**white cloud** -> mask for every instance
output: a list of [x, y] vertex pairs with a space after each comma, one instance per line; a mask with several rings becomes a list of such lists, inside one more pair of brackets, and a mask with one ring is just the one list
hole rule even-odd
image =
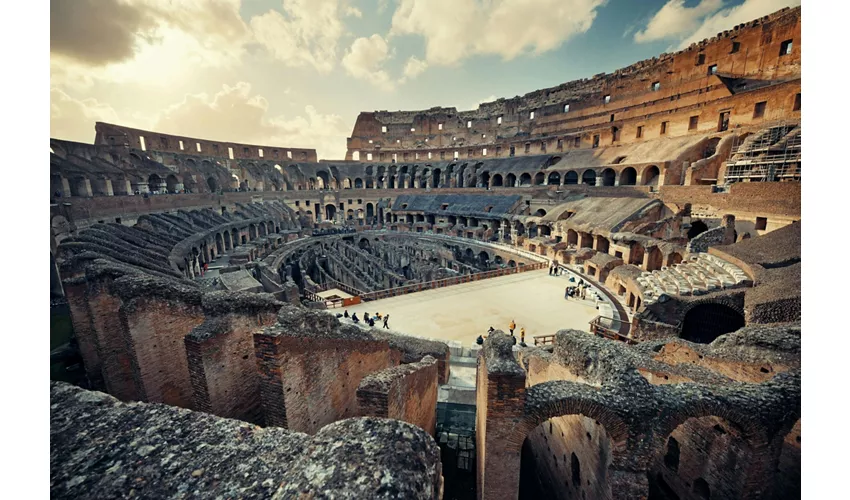
[[271, 146], [316, 148], [320, 158], [343, 158], [346, 150], [345, 139], [349, 132], [347, 125], [338, 114], [322, 114], [312, 105], [305, 106], [303, 115], [293, 117], [279, 116], [270, 116], [268, 112], [269, 102], [261, 95], [252, 93], [251, 84], [241, 81], [233, 86], [224, 85], [221, 91], [212, 96], [205, 94], [186, 95], [183, 101], [164, 110], [152, 126], [153, 130], [174, 134], [193, 136], [213, 140], [251, 143]]
[[415, 57], [416, 56], [411, 56], [406, 63], [403, 72], [404, 76], [403, 80], [415, 78], [426, 70], [428, 66], [428, 63]]
[[635, 33], [634, 40], [639, 43], [667, 39], [681, 40], [677, 48], [683, 49], [694, 43], [714, 36], [718, 33], [732, 28], [736, 25], [753, 20], [786, 7], [794, 7], [800, 4], [800, 0], [746, 0], [738, 6], [723, 8], [723, 0], [703, 0], [695, 7], [684, 7], [684, 0], [669, 0], [651, 19], [644, 30]]
[[344, 7], [345, 16], [347, 17], [351, 17], [362, 18], [362, 12], [358, 9], [354, 7], [349, 6], [345, 6], [347, 7]]
[[453, 65], [473, 55], [498, 55], [507, 61], [527, 52], [539, 54], [556, 48], [576, 34], [586, 32], [594, 22], [597, 10], [606, 0], [401, 0], [392, 18], [391, 35], [420, 35], [426, 39], [426, 61], [433, 65]]
[[95, 132], [94, 123], [98, 121], [117, 122], [117, 115], [114, 109], [107, 104], [99, 102], [95, 99], [77, 100], [58, 88], [51, 88], [50, 97], [50, 137], [80, 142], [93, 143]]
[[669, 0], [650, 20], [645, 29], [634, 34], [634, 40], [639, 43], [643, 43], [672, 38], [677, 38], [683, 35], [692, 33], [699, 25], [700, 20], [709, 14], [714, 13], [723, 6], [723, 0], [703, 0], [697, 5], [693, 7], [685, 7], [685, 0]]
[[[274, 9], [251, 19], [250, 25], [256, 40], [263, 46], [277, 59], [287, 65], [296, 67], [309, 65], [324, 73], [331, 71], [336, 63], [338, 41], [345, 29], [340, 18], [340, 3], [336, 0], [289, 0], [283, 4], [284, 15]], [[350, 8], [346, 13], [351, 16]]]
[[379, 34], [374, 34], [369, 38], [362, 37], [355, 40], [342, 59], [342, 65], [348, 74], [354, 77], [371, 83], [384, 90], [390, 90], [394, 89], [394, 83], [382, 66], [389, 56], [389, 48], [386, 41]]

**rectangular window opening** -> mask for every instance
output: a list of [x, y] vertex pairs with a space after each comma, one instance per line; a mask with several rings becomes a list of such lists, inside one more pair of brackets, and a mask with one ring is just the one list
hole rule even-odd
[[791, 40], [786, 40], [781, 43], [780, 50], [780, 56], [788, 55], [792, 53], [793, 47], [793, 41]]
[[730, 54], [739, 52], [740, 48], [740, 42], [733, 41], [732, 44], [730, 52]]
[[800, 111], [801, 109], [801, 93], [796, 93], [793, 107], [793, 111]]
[[691, 116], [689, 119], [689, 123], [688, 130], [693, 130], [697, 129], [699, 118], [699, 116]]
[[607, 104], [610, 102], [611, 96], [609, 95], [605, 95], [604, 98], [604, 103]]
[[563, 110], [564, 113], [568, 113], [569, 112], [570, 106], [569, 104], [565, 104]]
[[598, 135], [594, 135], [593, 137], [592, 144], [592, 148], [598, 148], [599, 146], [600, 136]]
[[139, 138], [141, 150], [144, 151], [146, 151], [146, 147], [145, 138], [142, 136], [139, 137]]
[[707, 74], [709, 75], [713, 75], [716, 74], [717, 70], [717, 65], [715, 64], [708, 66], [708, 70]]
[[487, 154], [487, 148], [483, 148], [482, 151], [482, 156], [486, 156]]
[[181, 151], [184, 150], [184, 144], [182, 140], [179, 140], [179, 148]]
[[500, 117], [497, 117], [497, 125], [501, 125], [502, 123], [502, 116], [498, 116]]
[[288, 159], [292, 159], [292, 153], [291, 151], [287, 151], [287, 157]]
[[642, 138], [643, 132], [643, 126], [638, 126], [637, 129], [636, 134], [636, 138]]
[[754, 111], [753, 116], [754, 119], [764, 117], [765, 112], [767, 103], [766, 101], [761, 101], [763, 102], [757, 102], [754, 107]]
[[201, 145], [198, 141], [196, 144], [196, 148], [198, 152], [202, 152]]
[[657, 82], [653, 82], [651, 86], [651, 90], [654, 92], [659, 90], [660, 88], [660, 82], [656, 81]]
[[472, 126], [472, 121], [467, 121], [467, 128], [471, 128]]
[[233, 148], [232, 147], [228, 147], [228, 153], [229, 159], [233, 160], [234, 158]]
[[529, 117], [529, 119], [533, 120], [535, 116], [535, 112], [533, 111], [531, 111]]
[[259, 148], [261, 149], [258, 149], [258, 154], [260, 158], [261, 156], [261, 159], [264, 155], [263, 149]]
[[720, 132], [728, 130], [730, 114], [730, 111], [720, 112], [718, 124], [718, 131]]
[[765, 217], [756, 217], [755, 228], [757, 230], [766, 230], [767, 224], [767, 218]]
[[387, 127], [386, 126], [382, 126], [381, 128], [381, 132], [384, 133], [388, 132], [387, 131]]
[[443, 123], [439, 123], [438, 126], [438, 130], [443, 130]]
[[660, 126], [660, 135], [665, 135], [667, 131], [668, 122], [664, 121], [666, 122], [662, 122]]
[[705, 63], [705, 54], [698, 54], [696, 60], [696, 64], [697, 66], [701, 65]]

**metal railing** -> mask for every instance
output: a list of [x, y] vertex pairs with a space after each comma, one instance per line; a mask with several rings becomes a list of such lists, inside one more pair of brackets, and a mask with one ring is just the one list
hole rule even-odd
[[430, 289], [441, 288], [458, 284], [465, 283], [496, 277], [519, 273], [527, 271], [542, 269], [549, 264], [545, 262], [540, 262], [529, 264], [471, 274], [414, 284], [362, 294], [360, 298], [364, 301], [383, 299]]

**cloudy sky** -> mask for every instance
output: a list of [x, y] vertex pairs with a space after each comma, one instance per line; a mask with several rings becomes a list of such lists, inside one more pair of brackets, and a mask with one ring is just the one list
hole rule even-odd
[[316, 148], [320, 158], [343, 159], [346, 139], [360, 111], [425, 109], [435, 106], [454, 106], [463, 111], [499, 97], [509, 97], [619, 68], [666, 51], [672, 51], [783, 7], [799, 5], [797, 0], [106, 0], [51, 0], [50, 38], [51, 44], [51, 137], [92, 143], [95, 121], [106, 121], [139, 128], [224, 141]]

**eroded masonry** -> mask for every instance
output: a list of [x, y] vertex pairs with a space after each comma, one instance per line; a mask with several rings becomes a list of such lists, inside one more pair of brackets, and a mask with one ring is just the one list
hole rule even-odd
[[[216, 142], [97, 123], [94, 145], [51, 139], [51, 299], [53, 315], [69, 318], [73, 331], [52, 354], [52, 367], [64, 374], [51, 384], [51, 492], [54, 497], [353, 498], [568, 498], [665, 499], [800, 498], [801, 247], [800, 8], [745, 23], [675, 54], [665, 54], [618, 71], [482, 105], [472, 112], [440, 107], [424, 111], [360, 113], [343, 161], [319, 160], [312, 149]], [[599, 314], [583, 331], [562, 328], [518, 342], [498, 330], [480, 344], [421, 338], [342, 316], [344, 310], [365, 311], [376, 300], [554, 267], [587, 284]]]

